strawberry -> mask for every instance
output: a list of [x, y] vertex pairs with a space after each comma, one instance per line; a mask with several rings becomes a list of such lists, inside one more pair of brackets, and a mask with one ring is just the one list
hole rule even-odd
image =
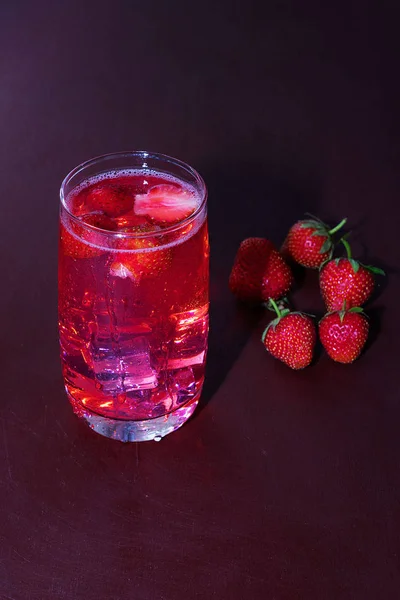
[[126, 241], [126, 247], [132, 251], [117, 252], [110, 266], [110, 274], [116, 277], [131, 279], [134, 283], [138, 283], [143, 276], [152, 276], [157, 275], [168, 268], [171, 258], [171, 249], [156, 249], [158, 245], [154, 239], [148, 238], [133, 238]]
[[149, 189], [147, 193], [136, 195], [135, 201], [134, 210], [137, 215], [145, 215], [159, 222], [171, 223], [178, 222], [191, 215], [199, 205], [196, 197], [192, 192], [177, 185], [171, 184], [160, 184]]
[[319, 333], [321, 342], [327, 353], [334, 361], [342, 363], [351, 363], [358, 358], [366, 342], [368, 336], [369, 326], [366, 316], [362, 312], [362, 308], [358, 307], [353, 307], [347, 311], [344, 306], [342, 310], [326, 314], [319, 324]]
[[314, 322], [308, 315], [298, 312], [291, 312], [287, 309], [280, 310], [274, 301], [270, 300], [277, 314], [277, 318], [270, 323], [262, 335], [262, 341], [266, 349], [276, 358], [280, 360], [295, 370], [303, 369], [311, 363], [316, 341], [316, 332]]
[[344, 219], [335, 227], [331, 229], [319, 219], [300, 220], [291, 227], [282, 248], [283, 254], [289, 257], [304, 267], [313, 268], [318, 268], [325, 262], [331, 258], [333, 251], [333, 242], [332, 237], [345, 223], [347, 219]]
[[118, 231], [132, 233], [143, 233], [160, 230], [160, 228], [150, 224], [149, 219], [148, 221], [147, 217], [137, 215], [132, 211], [131, 211], [113, 220], [115, 224]]
[[90, 211], [98, 211], [109, 217], [118, 217], [132, 209], [134, 205], [134, 195], [129, 193], [125, 188], [109, 181], [107, 183], [103, 182], [92, 187], [87, 190], [85, 201], [85, 207]]
[[290, 267], [286, 263], [279, 252], [275, 248], [271, 242], [263, 238], [248, 238], [241, 242], [234, 263], [229, 280], [229, 286], [232, 292], [242, 301], [257, 302], [267, 301], [271, 298], [277, 299], [286, 294], [292, 285], [293, 279]]
[[102, 254], [107, 250], [101, 247], [103, 240], [102, 234], [85, 227], [85, 224], [104, 230], [113, 230], [115, 227], [110, 219], [103, 215], [91, 214], [81, 218], [82, 224], [70, 220], [68, 224], [68, 230], [64, 223], [61, 227], [60, 247], [64, 255], [77, 259], [86, 258], [92, 258]]
[[320, 289], [327, 308], [329, 312], [340, 310], [343, 306], [345, 301], [347, 309], [354, 307], [361, 306], [370, 298], [374, 288], [374, 274], [379, 274], [384, 275], [384, 271], [378, 268], [371, 266], [366, 266], [357, 261], [352, 258], [350, 246], [346, 240], [341, 240], [347, 251], [347, 258], [337, 258], [329, 261], [321, 267], [320, 276]]

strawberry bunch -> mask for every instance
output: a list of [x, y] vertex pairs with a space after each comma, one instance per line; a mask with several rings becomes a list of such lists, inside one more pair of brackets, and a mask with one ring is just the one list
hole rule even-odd
[[319, 269], [319, 279], [320, 291], [328, 311], [319, 323], [318, 329], [321, 342], [328, 355], [337, 362], [350, 363], [358, 358], [367, 340], [369, 328], [368, 320], [361, 306], [365, 304], [372, 295], [375, 285], [375, 274], [385, 275], [381, 269], [364, 265], [352, 257], [350, 246], [345, 236], [340, 239], [346, 250], [347, 257], [333, 258], [335, 243], [334, 236], [346, 222], [345, 218], [335, 227], [331, 228], [315, 217], [296, 222], [290, 229], [280, 253], [269, 240], [262, 238], [248, 238], [240, 244], [229, 279], [229, 285], [232, 292], [239, 300], [250, 303], [263, 303], [276, 313], [276, 317], [269, 324], [262, 336], [262, 342], [270, 354], [294, 369], [303, 369], [312, 362], [316, 339], [316, 329], [312, 316], [288, 309], [285, 296], [290, 290], [294, 281], [290, 266], [291, 262], [313, 269]]

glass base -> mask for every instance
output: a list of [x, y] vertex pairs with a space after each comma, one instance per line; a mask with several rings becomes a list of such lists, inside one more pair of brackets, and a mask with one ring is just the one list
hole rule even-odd
[[192, 415], [199, 401], [201, 391], [185, 404], [174, 411], [161, 417], [138, 421], [121, 420], [104, 417], [99, 415], [84, 407], [73, 398], [67, 391], [68, 397], [76, 415], [84, 420], [89, 426], [93, 430], [103, 436], [124, 442], [155, 441], [159, 441], [164, 437], [182, 426]]

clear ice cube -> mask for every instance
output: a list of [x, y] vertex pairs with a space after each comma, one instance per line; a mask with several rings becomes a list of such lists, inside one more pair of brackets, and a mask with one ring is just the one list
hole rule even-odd
[[149, 389], [157, 387], [157, 374], [151, 364], [149, 339], [144, 336], [137, 336], [124, 341], [121, 345], [121, 351], [123, 358], [124, 371], [125, 375], [124, 382], [127, 389]]
[[88, 346], [85, 355], [86, 361], [95, 373], [97, 379], [102, 382], [104, 391], [126, 391], [151, 389], [157, 387], [157, 372], [151, 367], [150, 350], [148, 339], [143, 336], [121, 336], [119, 340], [114, 340], [94, 337]]
[[190, 397], [194, 395], [196, 391], [196, 380], [193, 371], [190, 367], [188, 368], [183, 368], [171, 373], [170, 374], [170, 390], [176, 398], [176, 402], [180, 404], [186, 401]]

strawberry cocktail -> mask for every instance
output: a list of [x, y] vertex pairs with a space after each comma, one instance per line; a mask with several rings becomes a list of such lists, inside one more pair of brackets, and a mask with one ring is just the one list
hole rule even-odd
[[181, 426], [195, 410], [203, 385], [208, 333], [208, 262], [209, 251], [206, 212], [206, 190], [203, 180], [195, 171], [180, 161], [165, 156], [143, 152], [108, 155], [85, 163], [70, 173], [64, 181], [61, 190], [59, 275], [59, 321], [62, 366], [66, 390], [75, 412], [99, 433], [123, 441], [157, 440]]

